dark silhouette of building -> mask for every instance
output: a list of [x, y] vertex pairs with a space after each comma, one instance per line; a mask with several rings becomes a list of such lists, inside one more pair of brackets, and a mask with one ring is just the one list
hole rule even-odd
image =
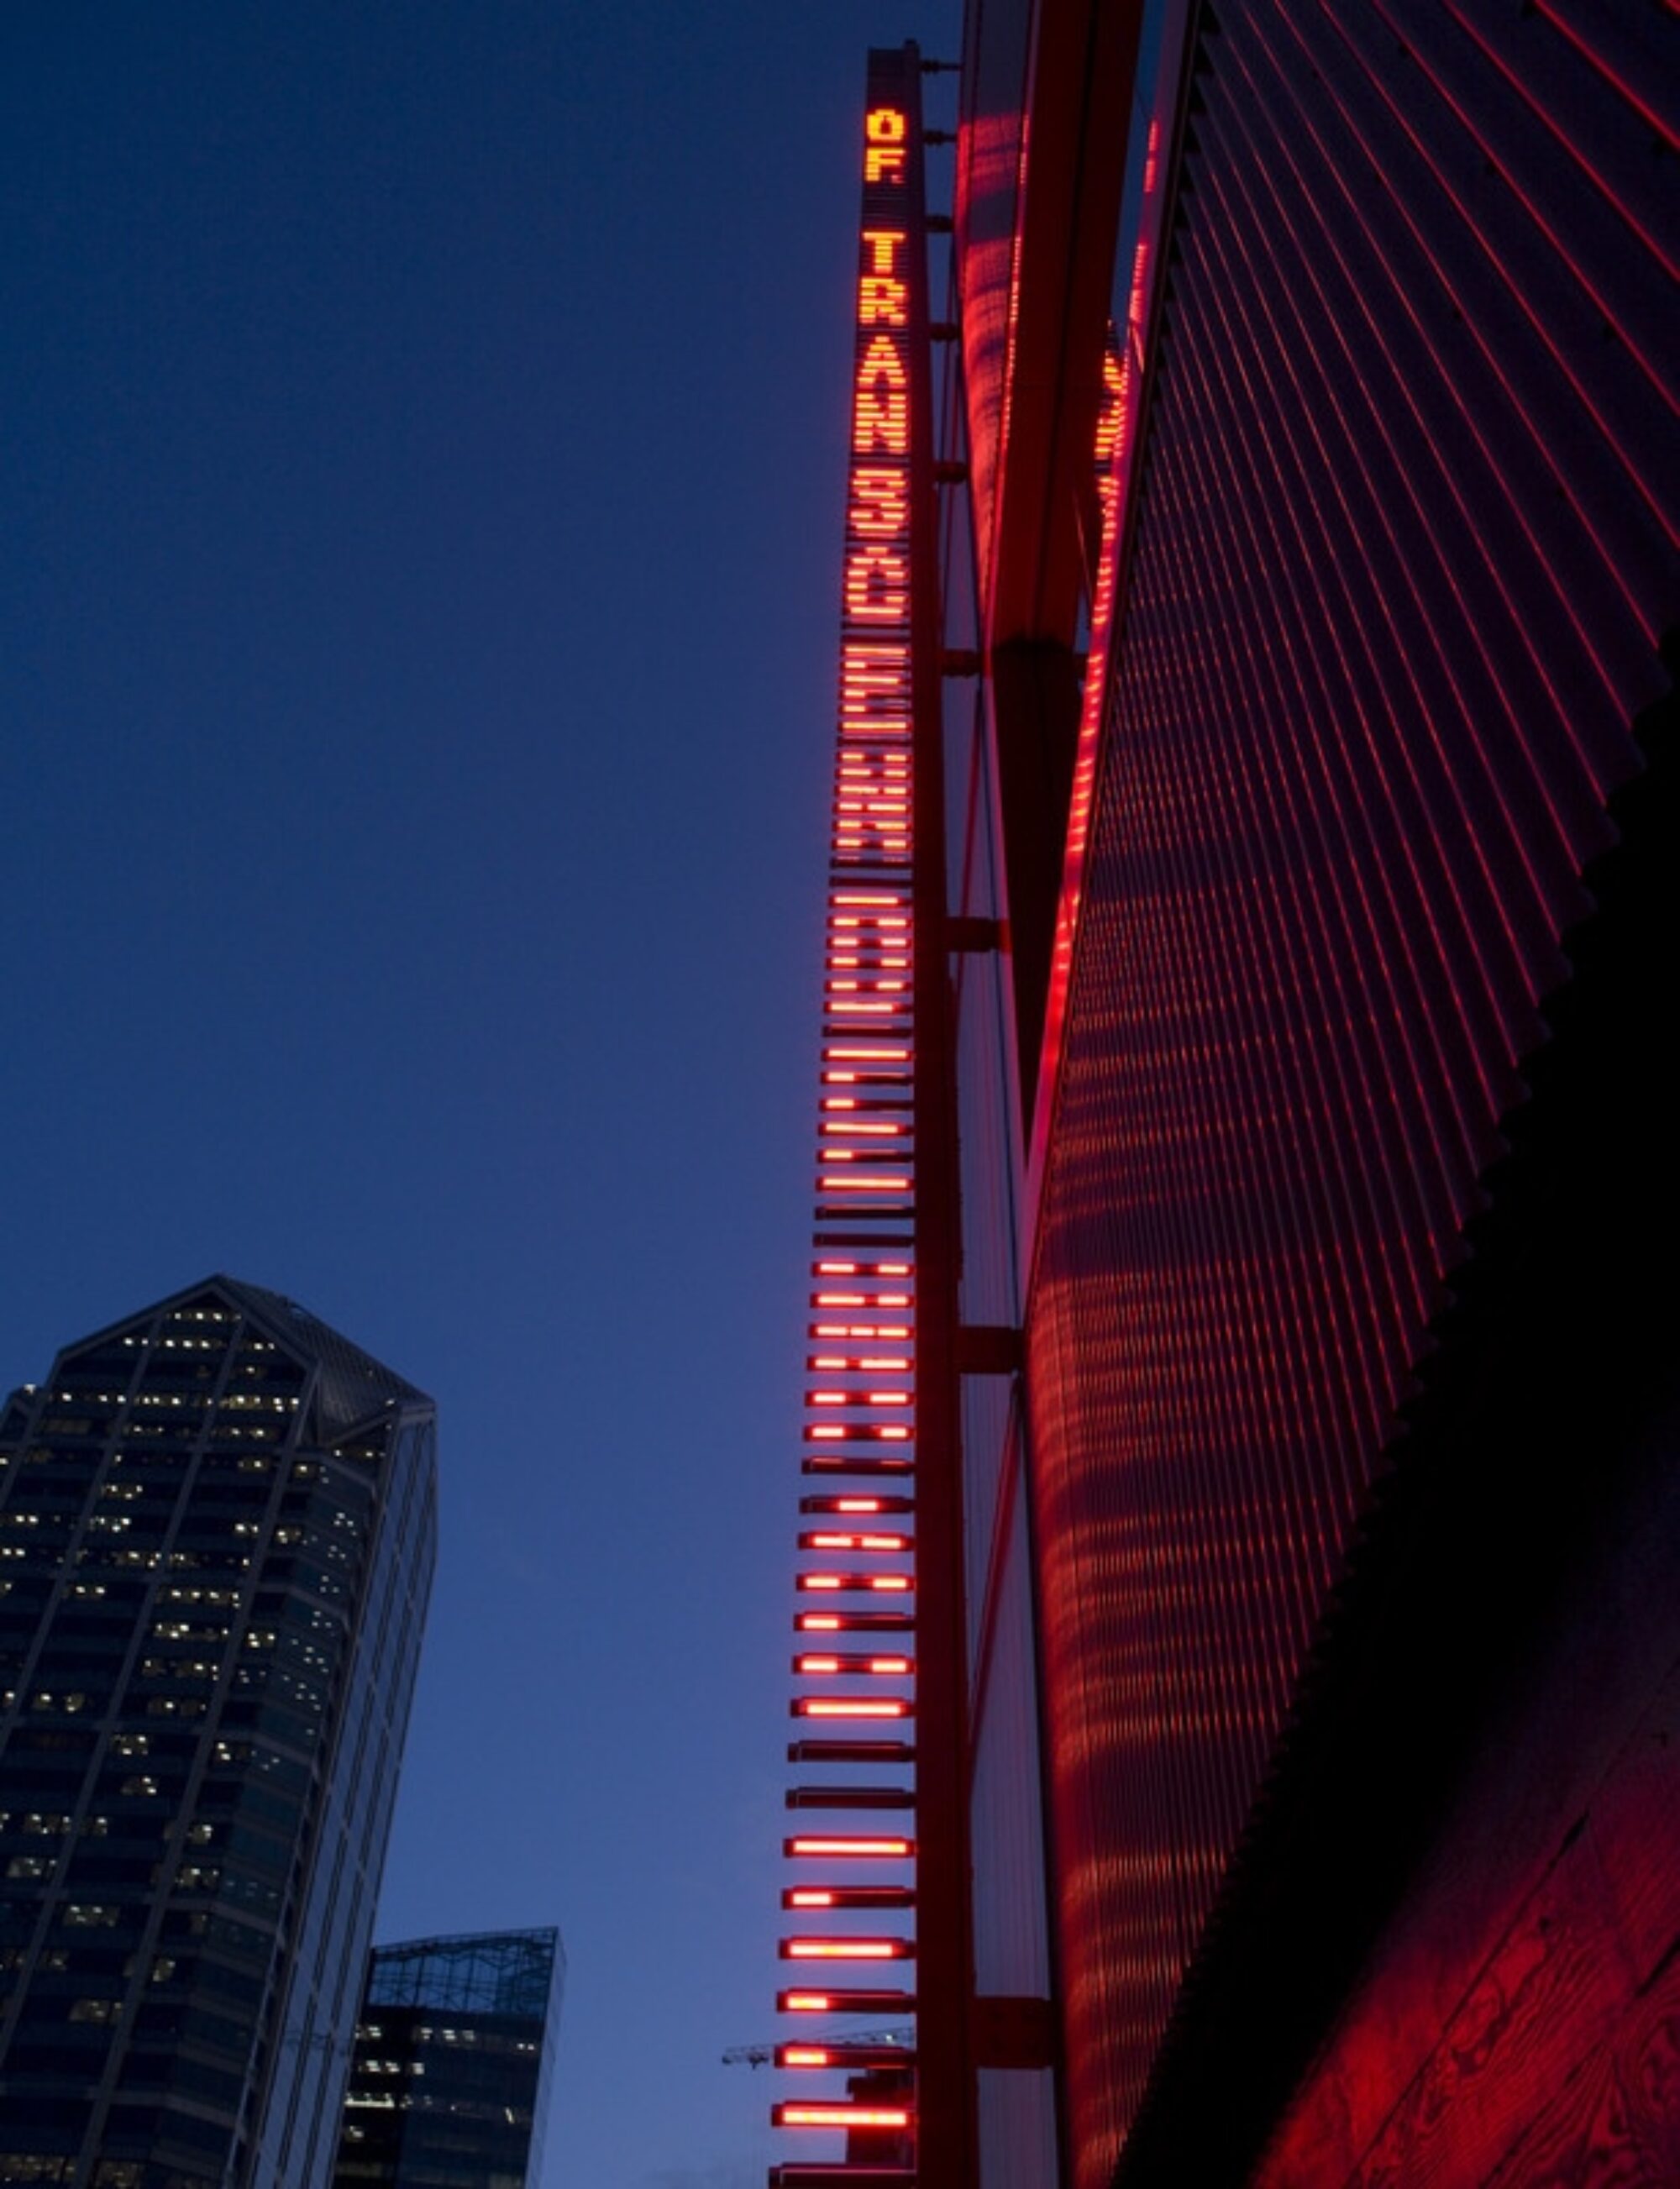
[[[961, 1481], [964, 1818], [929, 1792], [942, 1729], [918, 1717], [916, 1829], [972, 1865], [969, 1957], [919, 1943], [919, 2055], [936, 2025], [966, 2048], [968, 2121], [923, 2119], [916, 2177], [990, 2180], [1107, 2186], [1680, 2180], [1680, 1701], [1673, 1236], [1680, 1211], [1666, 1049], [1675, 934], [1674, 694], [1680, 529], [1677, 26], [1640, 4], [976, 0], [965, 20], [949, 195], [953, 235], [938, 478], [942, 623], [906, 631], [928, 665], [905, 738], [956, 829], [939, 896], [916, 898], [914, 1074], [952, 1072], [961, 1225], [915, 1210], [916, 1311], [956, 1271], [955, 1429], [920, 1418], [946, 1370], [917, 1352], [914, 1493]], [[844, 991], [901, 1010], [908, 1070], [911, 987], [878, 952]], [[843, 2181], [840, 2163], [783, 2168], [788, 2189]], [[918, 1085], [917, 1185], [938, 1152]], [[816, 1400], [864, 1406], [842, 1363]], [[919, 1621], [919, 1683], [950, 1643]]]
[[540, 2175], [543, 2131], [561, 2003], [564, 1960], [557, 1930], [540, 1930], [442, 1937], [377, 1948], [371, 1956], [334, 2181], [336, 2189], [534, 2189]]
[[420, 1392], [286, 1298], [218, 1276], [67, 1348], [43, 1384], [14, 1393], [0, 1422], [0, 2181], [77, 2184], [77, 2189], [311, 2189], [328, 2178], [435, 1553], [434, 1408]]

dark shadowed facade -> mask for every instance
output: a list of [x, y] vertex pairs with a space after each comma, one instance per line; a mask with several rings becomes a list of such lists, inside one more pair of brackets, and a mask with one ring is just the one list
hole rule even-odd
[[962, 51], [941, 484], [949, 951], [962, 1172], [959, 1365], [973, 1952], [967, 2062], [981, 2183], [1332, 2185], [1680, 2180], [1679, 1396], [1674, 1366], [1675, 1135], [1668, 1113], [1673, 904], [1679, 85], [1673, 19], [1639, 5], [1089, 4], [976, 0]]
[[73, 2183], [80, 2189], [312, 2189], [328, 2179], [435, 1553], [434, 1412], [428, 1399], [303, 1309], [274, 1293], [218, 1276], [62, 1352], [44, 1385], [14, 1393], [0, 1423], [0, 2181]]
[[540, 2179], [543, 2134], [561, 2005], [565, 1960], [557, 1931], [542, 1930], [443, 1937], [376, 1949], [370, 1960], [334, 2181], [335, 2189], [534, 2189]]

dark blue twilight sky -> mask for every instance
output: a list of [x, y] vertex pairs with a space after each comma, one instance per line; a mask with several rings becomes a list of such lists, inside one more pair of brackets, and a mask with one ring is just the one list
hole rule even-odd
[[0, 1387], [41, 1376], [59, 1344], [220, 1267], [291, 1292], [435, 1394], [442, 1412], [444, 1547], [380, 1926], [382, 1936], [559, 1921], [571, 1960], [547, 2175], [552, 2189], [758, 2189], [768, 2079], [716, 2064], [724, 2044], [772, 2035], [773, 1932], [822, 854], [832, 703], [857, 115], [867, 44], [953, 38], [955, 9], [544, 0], [17, 0], [0, 13], [0, 818], [4, 846]]

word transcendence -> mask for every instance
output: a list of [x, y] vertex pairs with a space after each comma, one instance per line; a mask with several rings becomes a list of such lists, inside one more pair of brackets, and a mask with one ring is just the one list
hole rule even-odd
[[[919, 611], [912, 572], [924, 553], [929, 398], [917, 54], [908, 48], [873, 54], [864, 121], [841, 612], [839, 712], [828, 867], [812, 1242], [800, 1471], [806, 1481], [795, 1547], [791, 1763], [844, 1768], [789, 1788], [786, 1801], [811, 1826], [782, 1844], [795, 1869], [781, 1902], [806, 1926], [778, 1942], [795, 1982], [776, 1994], [778, 2014], [903, 2022], [915, 2012], [915, 1971], [916, 1837], [877, 1829], [895, 1811], [915, 1813], [917, 1575], [916, 897], [913, 814]], [[908, 2085], [916, 2056], [902, 2030], [851, 2042], [822, 2030], [775, 2048], [778, 2069], [848, 2079], [842, 2088], [777, 2102], [772, 2122], [788, 2130], [872, 2134], [908, 2146], [916, 2115]], [[772, 2170], [773, 2186], [830, 2180], [831, 2171], [795, 2164]], [[858, 1931], [852, 1920], [865, 1910], [881, 1919]]]
[[[846, 538], [835, 854], [901, 863], [909, 856], [910, 604], [910, 239], [908, 222], [867, 217], [860, 232], [851, 463]], [[906, 190], [908, 116], [896, 106], [875, 105], [865, 120], [865, 185], [872, 207]]]

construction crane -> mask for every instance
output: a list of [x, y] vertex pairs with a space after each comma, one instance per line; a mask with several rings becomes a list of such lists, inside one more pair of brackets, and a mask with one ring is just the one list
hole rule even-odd
[[[914, 2030], [907, 2024], [853, 2033], [837, 2043], [835, 2049], [849, 2055], [859, 2047], [891, 2047], [911, 2055], [914, 2049]], [[746, 2064], [755, 2068], [772, 2062], [780, 2047], [773, 2044], [741, 2045], [727, 2049], [721, 2056], [721, 2064]]]

